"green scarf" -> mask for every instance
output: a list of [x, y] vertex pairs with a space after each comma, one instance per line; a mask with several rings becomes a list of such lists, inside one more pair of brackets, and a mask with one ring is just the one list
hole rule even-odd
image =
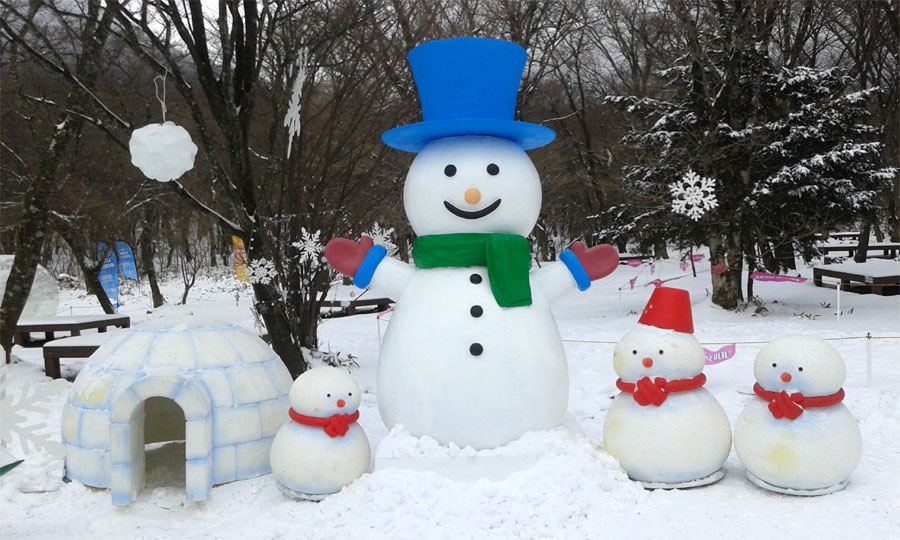
[[487, 266], [488, 276], [494, 298], [501, 307], [514, 307], [527, 306], [532, 304], [529, 276], [531, 264], [531, 250], [527, 239], [519, 235], [505, 234], [460, 233], [456, 234], [426, 235], [415, 239], [412, 254], [416, 266], [422, 268]]

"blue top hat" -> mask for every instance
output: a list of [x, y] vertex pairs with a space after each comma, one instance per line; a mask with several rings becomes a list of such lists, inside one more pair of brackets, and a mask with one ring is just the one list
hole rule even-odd
[[428, 42], [414, 48], [409, 54], [409, 61], [419, 94], [424, 121], [391, 129], [382, 135], [383, 142], [393, 148], [417, 153], [431, 140], [443, 137], [465, 135], [489, 135], [510, 139], [526, 150], [546, 145], [556, 137], [554, 131], [544, 126], [514, 120], [518, 90], [527, 57], [526, 51], [516, 43], [486, 38], [462, 37]]

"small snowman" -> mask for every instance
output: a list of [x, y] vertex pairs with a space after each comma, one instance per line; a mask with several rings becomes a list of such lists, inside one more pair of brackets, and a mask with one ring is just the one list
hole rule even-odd
[[726, 414], [713, 395], [703, 387], [706, 378], [702, 371], [705, 364], [705, 355], [702, 347], [694, 336], [689, 293], [682, 289], [658, 287], [653, 292], [635, 330], [628, 333], [618, 343], [614, 353], [614, 368], [619, 377], [615, 385], [622, 391], [615, 397], [606, 417], [603, 430], [604, 445], [608, 453], [615, 457], [631, 478], [640, 482], [647, 488], [674, 488], [691, 487], [713, 483], [724, 476], [723, 466], [731, 447], [731, 430]]
[[511, 42], [480, 38], [456, 38], [423, 43], [408, 54], [423, 110], [423, 122], [400, 126], [382, 134], [388, 146], [418, 154], [409, 169], [404, 188], [404, 209], [416, 237], [412, 253], [414, 266], [386, 256], [386, 249], [364, 236], [358, 243], [346, 238], [333, 239], [326, 245], [325, 256], [332, 266], [362, 288], [372, 286], [397, 302], [380, 351], [378, 378], [378, 406], [386, 426], [403, 425], [411, 434], [478, 449], [497, 447], [530, 431], [559, 427], [567, 420], [568, 374], [564, 349], [550, 307], [568, 293], [589, 288], [592, 281], [610, 274], [618, 265], [618, 255], [609, 244], [588, 249], [580, 241], [559, 255], [560, 261], [532, 271], [532, 256], [528, 238], [540, 214], [542, 191], [538, 172], [525, 151], [550, 143], [556, 134], [547, 127], [515, 120], [516, 98], [527, 56], [525, 49]]
[[839, 353], [825, 341], [811, 336], [795, 335], [778, 338], [762, 348], [755, 359], [754, 372], [757, 381], [753, 390], [758, 397], [747, 404], [738, 419], [734, 433], [736, 454], [746, 467], [748, 479], [761, 487], [777, 492], [798, 495], [819, 495], [841, 490], [847, 485], [847, 480], [860, 461], [862, 449], [861, 433], [856, 421], [842, 401], [844, 396], [842, 387], [846, 374], [844, 362]]
[[339, 491], [367, 471], [370, 463], [370, 446], [364, 430], [357, 424], [361, 392], [356, 382], [344, 371], [329, 367], [321, 367], [306, 371], [294, 381], [289, 396], [291, 407], [289, 411], [290, 420], [283, 425], [274, 438], [270, 454], [271, 469], [280, 489], [291, 497], [317, 501]]

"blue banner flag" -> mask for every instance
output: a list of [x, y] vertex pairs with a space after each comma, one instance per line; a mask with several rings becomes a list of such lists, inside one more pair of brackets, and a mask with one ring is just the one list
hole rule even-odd
[[[116, 254], [114, 250], [108, 250], [99, 274], [99, 278], [100, 284], [108, 297], [115, 307], [118, 307], [118, 264]], [[104, 242], [98, 242], [98, 254], [102, 254], [105, 246]]]
[[133, 250], [128, 244], [122, 241], [115, 241], [119, 267], [124, 278], [135, 280], [138, 280], [138, 277], [135, 264]]

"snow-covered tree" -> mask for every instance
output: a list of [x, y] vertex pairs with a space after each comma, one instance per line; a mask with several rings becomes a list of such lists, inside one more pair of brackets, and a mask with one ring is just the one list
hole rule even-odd
[[[657, 73], [667, 86], [661, 99], [620, 96], [607, 98], [634, 119], [635, 129], [622, 141], [633, 150], [634, 164], [624, 169], [623, 187], [629, 194], [629, 202], [613, 209], [616, 231], [650, 246], [662, 239], [680, 246], [709, 245], [712, 265], [726, 262], [725, 274], [712, 274], [713, 301], [724, 308], [736, 308], [743, 298], [740, 279], [745, 257], [752, 271], [760, 260], [772, 272], [792, 267], [795, 250], [810, 254], [814, 233], [845, 225], [876, 210], [876, 192], [896, 171], [879, 167], [881, 146], [873, 140], [878, 130], [864, 123], [866, 100], [872, 91], [848, 92], [855, 81], [842, 70], [782, 66], [768, 54], [771, 26], [764, 24], [765, 13], [752, 3], [719, 2], [704, 15], [675, 9], [685, 27], [690, 51], [669, 68]], [[670, 186], [690, 170], [718, 181], [715, 190], [717, 207], [697, 219], [673, 213]], [[706, 26], [711, 18], [718, 24]]]

